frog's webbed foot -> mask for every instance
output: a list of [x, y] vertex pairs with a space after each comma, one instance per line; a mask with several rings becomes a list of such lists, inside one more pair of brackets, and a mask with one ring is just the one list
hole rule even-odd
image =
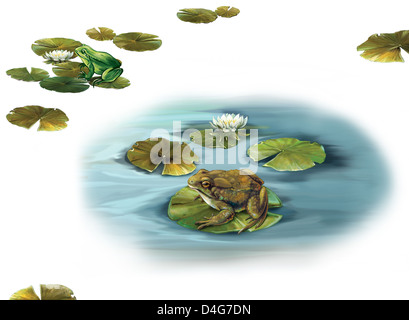
[[250, 220], [252, 221], [237, 233], [243, 232], [256, 225], [255, 228], [259, 228], [264, 222], [266, 218], [268, 210], [268, 197], [266, 188], [262, 187], [259, 195], [256, 195], [250, 198], [247, 204], [247, 213], [251, 216], [245, 220]]
[[211, 226], [221, 225], [230, 222], [234, 217], [234, 210], [233, 210], [226, 209], [221, 211], [216, 215], [209, 218], [205, 217], [203, 217], [207, 220], [197, 221], [195, 223], [196, 225], [200, 225], [196, 228], [200, 230], [206, 227]]
[[104, 80], [100, 77], [92, 81], [91, 85], [94, 87], [100, 83], [104, 82]]

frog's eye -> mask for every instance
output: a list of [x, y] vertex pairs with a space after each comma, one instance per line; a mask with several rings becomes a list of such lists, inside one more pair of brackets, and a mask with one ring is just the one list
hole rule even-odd
[[210, 182], [208, 181], [204, 181], [203, 180], [202, 185], [204, 188], [209, 188], [210, 186]]

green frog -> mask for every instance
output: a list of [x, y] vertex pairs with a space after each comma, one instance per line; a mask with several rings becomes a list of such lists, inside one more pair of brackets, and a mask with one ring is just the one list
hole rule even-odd
[[206, 227], [220, 225], [230, 222], [234, 217], [236, 212], [246, 210], [249, 215], [250, 223], [240, 230], [239, 234], [256, 225], [256, 228], [260, 227], [265, 220], [268, 210], [268, 198], [267, 189], [263, 186], [264, 182], [256, 174], [249, 170], [231, 170], [227, 171], [221, 170], [216, 170], [210, 171], [202, 169], [188, 179], [188, 186], [197, 192], [200, 198], [213, 208], [219, 211], [219, 213], [209, 218], [205, 217], [206, 220], [196, 221], [199, 230]]
[[[90, 81], [95, 73], [102, 76], [94, 80], [92, 83], [93, 86], [102, 82], [114, 82], [122, 73], [124, 69], [120, 68], [121, 64], [121, 61], [115, 58], [108, 53], [104, 52], [97, 51], [93, 49], [87, 45], [83, 45], [75, 49], [75, 53], [81, 58], [82, 62], [80, 69], [81, 71], [80, 78], [84, 78], [88, 81]], [[88, 74], [81, 70], [86, 66], [89, 70]]]

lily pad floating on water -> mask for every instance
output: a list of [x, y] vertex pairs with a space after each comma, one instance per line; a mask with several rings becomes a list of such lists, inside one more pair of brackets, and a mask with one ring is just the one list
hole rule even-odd
[[[154, 138], [143, 141], [137, 141], [127, 153], [128, 160], [134, 165], [149, 172], [155, 171], [162, 162], [164, 164], [163, 175], [170, 175], [177, 176], [189, 174], [196, 169], [194, 162], [200, 161], [199, 159], [186, 143], [173, 142], [163, 138], [159, 138], [155, 139]], [[153, 162], [150, 155], [156, 156], [158, 158]]]
[[[130, 86], [130, 81], [127, 79], [123, 77], [118, 77], [115, 81], [111, 82], [102, 82], [95, 85], [98, 87], [111, 89], [122, 89], [126, 87]], [[90, 82], [94, 81], [93, 80], [92, 78]]]
[[112, 29], [104, 27], [99, 27], [98, 30], [95, 28], [90, 29], [86, 31], [86, 33], [90, 38], [95, 40], [100, 41], [112, 40], [116, 35], [114, 31]]
[[40, 86], [45, 89], [58, 92], [67, 93], [76, 93], [86, 91], [89, 87], [88, 82], [82, 79], [78, 79], [69, 77], [52, 77], [43, 80], [40, 82]]
[[200, 8], [185, 8], [187, 9], [182, 9], [177, 13], [177, 17], [181, 20], [185, 22], [197, 23], [210, 23], [214, 21], [218, 18], [218, 16], [214, 11], [206, 9]]
[[[207, 148], [222, 148], [227, 149], [236, 146], [240, 138], [240, 132], [231, 132], [225, 133], [211, 129], [207, 129], [194, 132], [189, 136], [192, 142]], [[243, 137], [247, 136], [244, 133]]]
[[162, 44], [162, 40], [159, 39], [158, 36], [150, 34], [137, 32], [132, 32], [128, 33], [123, 33], [114, 37], [113, 41], [116, 46], [125, 50], [142, 52], [145, 51], [150, 51], [158, 49]]
[[47, 38], [41, 39], [36, 41], [31, 47], [32, 49], [37, 55], [42, 56], [46, 53], [56, 50], [65, 50], [73, 52], [73, 57], [76, 57], [74, 50], [78, 47], [82, 45], [82, 43], [78, 41], [72, 39], [64, 38]]
[[357, 51], [365, 51], [360, 55], [365, 59], [376, 62], [405, 62], [401, 55], [401, 48], [409, 54], [409, 30], [406, 30], [393, 33], [388, 33], [374, 34], [369, 37], [367, 41], [366, 41], [357, 47]]
[[40, 81], [44, 79], [49, 77], [49, 73], [45, 70], [38, 68], [31, 68], [31, 72], [28, 71], [27, 68], [15, 68], [7, 71], [6, 73], [14, 79], [23, 81], [32, 82]]
[[[78, 77], [81, 72], [80, 67], [83, 63], [75, 62], [62, 62], [64, 63], [60, 63], [52, 68], [52, 69], [56, 76], [63, 77], [78, 78]], [[89, 72], [88, 68], [85, 66], [83, 66], [82, 70], [87, 73]]]
[[261, 143], [251, 146], [248, 150], [248, 155], [255, 161], [259, 161], [277, 155], [271, 160], [262, 166], [270, 167], [278, 171], [299, 171], [308, 169], [312, 167], [317, 163], [321, 164], [325, 161], [326, 155], [323, 146], [315, 142], [303, 141], [293, 138], [280, 138], [276, 139], [272, 139], [260, 142]]
[[[47, 285], [41, 284], [40, 286], [41, 296], [41, 300], [76, 300], [72, 290], [65, 286], [61, 285]], [[10, 300], [40, 300], [33, 287], [31, 285], [30, 287], [23, 289], [16, 292], [10, 297]]]
[[58, 109], [49, 108], [45, 108], [40, 106], [26, 106], [13, 109], [6, 117], [9, 122], [15, 125], [28, 129], [32, 127], [37, 121], [40, 121], [40, 124], [37, 131], [56, 131], [61, 130], [67, 127], [66, 123], [69, 119], [64, 112]]
[[[175, 221], [180, 225], [186, 228], [197, 230], [196, 221], [204, 220], [207, 217], [218, 214], [219, 212], [200, 199], [196, 191], [188, 187], [185, 187], [180, 190], [171, 198], [168, 209], [168, 216], [171, 220]], [[219, 233], [238, 232], [250, 222], [246, 221], [249, 216], [245, 210], [240, 212], [236, 212], [234, 219], [230, 222], [219, 226], [210, 226], [202, 229], [198, 231], [213, 233]], [[268, 212], [266, 219], [262, 225], [258, 228], [253, 227], [247, 230], [248, 232], [252, 232], [268, 228], [274, 225], [280, 221], [283, 215], [281, 215]], [[267, 188], [269, 203], [269, 208], [278, 208], [282, 206], [282, 204], [278, 196], [273, 192]]]
[[226, 18], [230, 18], [236, 16], [240, 13], [240, 10], [238, 8], [227, 6], [219, 6], [215, 11], [215, 13], [219, 16]]

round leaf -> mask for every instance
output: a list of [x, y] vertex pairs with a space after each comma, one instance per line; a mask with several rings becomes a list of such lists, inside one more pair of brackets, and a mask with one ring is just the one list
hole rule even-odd
[[238, 8], [227, 6], [219, 6], [215, 11], [217, 15], [222, 17], [229, 18], [236, 16], [240, 13], [240, 10]]
[[192, 133], [190, 137], [192, 142], [208, 148], [222, 148], [227, 149], [236, 146], [239, 140], [239, 135], [235, 132], [224, 133], [219, 131], [216, 131], [212, 129], [205, 129]]
[[95, 85], [98, 87], [104, 88], [121, 89], [130, 86], [130, 81], [127, 79], [123, 77], [118, 77], [115, 81], [111, 82], [102, 82], [98, 84]]
[[99, 31], [95, 28], [90, 29], [86, 31], [86, 33], [90, 38], [95, 40], [100, 41], [112, 40], [115, 36], [116, 35], [112, 29], [104, 27], [99, 27]]
[[325, 161], [326, 155], [323, 147], [319, 144], [315, 142], [303, 141], [293, 138], [281, 138], [277, 139], [272, 139], [260, 142], [259, 144], [254, 145], [248, 149], [248, 155], [255, 161], [259, 161], [272, 156], [276, 155], [276, 157], [263, 165], [279, 171], [296, 171], [305, 170], [315, 166], [315, 163], [321, 163]]
[[45, 89], [53, 91], [67, 93], [67, 92], [76, 93], [85, 91], [89, 88], [89, 84], [85, 80], [68, 77], [53, 77], [45, 79], [40, 82], [40, 86]]
[[27, 68], [15, 68], [7, 71], [6, 73], [14, 79], [19, 80], [30, 82], [34, 82], [43, 80], [44, 79], [49, 77], [49, 73], [45, 70], [38, 68], [31, 68], [31, 72], [28, 71]]
[[35, 292], [33, 287], [31, 285], [30, 287], [23, 289], [20, 290], [14, 293], [10, 298], [10, 300], [40, 300], [40, 299]]
[[[168, 216], [171, 220], [176, 221], [180, 225], [187, 228], [197, 230], [196, 222], [213, 215], [218, 214], [217, 210], [212, 208], [198, 197], [198, 193], [189, 187], [185, 187], [180, 190], [171, 198], [168, 209]], [[219, 233], [238, 232], [250, 222], [245, 220], [250, 216], [244, 211], [240, 212], [236, 212], [234, 219], [230, 222], [219, 226], [212, 226], [201, 229], [200, 231], [214, 233]], [[271, 227], [281, 220], [282, 215], [272, 213], [268, 212], [267, 218], [262, 225], [258, 228], [253, 227], [247, 230], [249, 232], [257, 231]], [[282, 203], [276, 194], [267, 188], [269, 203], [269, 208], [277, 208], [282, 206]]]
[[364, 58], [371, 61], [380, 62], [405, 62], [401, 55], [401, 48], [409, 54], [409, 30], [392, 33], [388, 33], [374, 34], [368, 38], [369, 39], [357, 47], [357, 51], [365, 51], [360, 55]]
[[[62, 62], [64, 63], [60, 63], [52, 68], [53, 72], [58, 76], [61, 77], [65, 77], [78, 78], [78, 77], [80, 73], [80, 67], [83, 63], [75, 62]], [[87, 73], [89, 72], [88, 68], [84, 66], [82, 70]]]
[[69, 119], [64, 112], [58, 109], [48, 108], [44, 108], [40, 106], [26, 106], [24, 107], [16, 108], [9, 113], [6, 117], [9, 122], [15, 125], [29, 129], [38, 121], [40, 121], [38, 131], [56, 131], [61, 130], [67, 127], [66, 123]]
[[50, 285], [51, 284], [47, 285], [42, 284], [40, 285], [41, 295], [41, 300], [76, 300], [76, 298], [74, 295], [72, 290], [65, 286], [61, 285], [54, 285], [56, 284]]
[[76, 56], [74, 50], [78, 47], [82, 45], [82, 43], [72, 39], [62, 38], [44, 38], [46, 39], [42, 39], [35, 41], [35, 42], [31, 47], [34, 52], [35, 53], [40, 56], [43, 56], [46, 52], [50, 52], [56, 50], [65, 50], [69, 51], [74, 52], [74, 57]]
[[208, 23], [212, 22], [216, 20], [218, 16], [214, 11], [206, 9], [198, 8], [189, 8], [185, 9], [181, 9], [177, 14], [177, 17], [181, 20], [186, 22], [197, 23]]
[[138, 52], [146, 51], [150, 51], [158, 49], [162, 44], [162, 40], [158, 39], [158, 36], [150, 34], [145, 33], [133, 32], [125, 33], [115, 36], [113, 40], [114, 44], [120, 48], [127, 50], [134, 51], [140, 51]]
[[[177, 176], [189, 174], [196, 169], [194, 162], [198, 162], [198, 158], [186, 143], [172, 142], [163, 138], [156, 139], [148, 139], [144, 141], [137, 141], [127, 153], [128, 160], [134, 165], [146, 171], [152, 172], [162, 163], [164, 164], [163, 175], [170, 175]], [[157, 157], [154, 162], [152, 160], [152, 156]]]

